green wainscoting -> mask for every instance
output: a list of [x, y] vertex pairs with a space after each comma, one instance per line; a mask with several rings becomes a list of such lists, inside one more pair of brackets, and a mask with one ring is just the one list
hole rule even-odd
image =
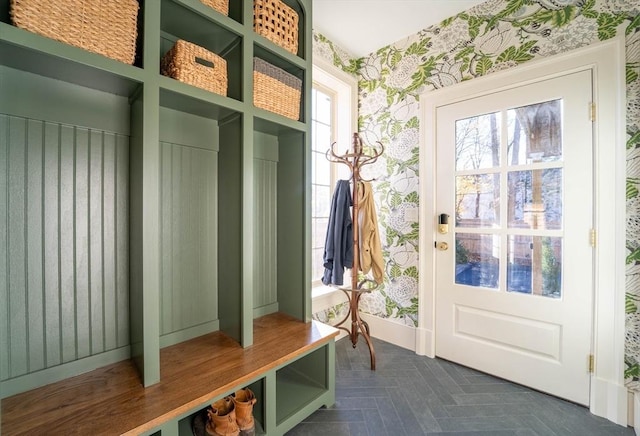
[[[6, 332], [1, 339], [0, 373], [6, 395], [16, 391], [26, 375], [127, 347], [129, 343], [128, 236], [128, 182], [129, 138], [122, 134], [101, 130], [4, 114], [0, 114], [0, 150], [3, 155], [0, 176], [5, 185], [0, 195], [7, 240], [0, 264], [0, 275], [6, 277], [0, 297], [7, 312]], [[55, 370], [49, 370], [49, 376], [56, 380]]]

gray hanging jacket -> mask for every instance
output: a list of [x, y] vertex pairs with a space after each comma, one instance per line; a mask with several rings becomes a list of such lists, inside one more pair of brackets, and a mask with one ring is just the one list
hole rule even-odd
[[352, 199], [349, 182], [345, 180], [339, 180], [336, 185], [335, 191], [332, 200], [327, 230], [323, 260], [325, 271], [321, 282], [326, 285], [332, 284], [339, 285], [343, 285], [344, 268], [353, 268], [354, 253], [353, 248], [353, 232], [352, 219], [350, 211], [352, 204]]

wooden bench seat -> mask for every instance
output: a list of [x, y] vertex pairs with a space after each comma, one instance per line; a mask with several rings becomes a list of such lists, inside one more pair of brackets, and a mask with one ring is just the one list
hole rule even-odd
[[[37, 434], [48, 435], [145, 434], [198, 411], [216, 399], [228, 394], [301, 357], [328, 344], [332, 346], [338, 330], [317, 322], [304, 323], [277, 312], [254, 320], [254, 345], [243, 349], [237, 342], [220, 332], [211, 333], [161, 350], [161, 382], [144, 389], [133, 362], [128, 360], [7, 398], [2, 401], [2, 435]], [[335, 400], [334, 385], [328, 387], [332, 394]]]

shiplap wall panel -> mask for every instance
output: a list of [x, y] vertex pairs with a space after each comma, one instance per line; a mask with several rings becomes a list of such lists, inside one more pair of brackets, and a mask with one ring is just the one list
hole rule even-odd
[[114, 181], [116, 194], [115, 210], [116, 222], [114, 229], [116, 233], [116, 245], [115, 249], [116, 263], [115, 277], [116, 283], [116, 332], [117, 348], [126, 346], [130, 344], [129, 291], [129, 235], [128, 231], [129, 209], [129, 138], [121, 135], [116, 135], [116, 168]]
[[6, 380], [128, 345], [128, 138], [118, 134], [0, 114], [0, 220], [7, 230], [0, 238], [0, 248], [0, 274], [3, 278], [0, 290], [1, 307], [7, 309], [0, 318], [6, 320], [7, 330], [0, 339], [0, 379]]
[[59, 164], [60, 180], [59, 209], [60, 221], [59, 225], [60, 243], [59, 251], [60, 263], [60, 291], [61, 299], [60, 303], [61, 323], [61, 358], [63, 363], [76, 360], [75, 292], [74, 248], [75, 244], [74, 224], [75, 220], [74, 199], [75, 191], [74, 187], [75, 181], [74, 148], [75, 136], [73, 127], [62, 125], [60, 129], [60, 160]]
[[26, 255], [25, 238], [26, 223], [25, 216], [25, 192], [26, 132], [26, 120], [18, 118], [9, 118], [9, 147], [8, 189], [9, 193], [8, 204], [8, 256], [9, 260], [8, 283], [8, 303], [4, 306], [8, 308], [9, 350], [9, 378], [25, 373], [27, 368], [26, 281], [25, 259]]
[[201, 148], [166, 142], [161, 142], [161, 268], [161, 334], [165, 335], [200, 325], [218, 319], [217, 280], [217, 193], [217, 152]]
[[104, 158], [103, 153], [103, 141], [102, 132], [91, 131], [89, 137], [89, 200], [88, 204], [89, 218], [89, 278], [90, 346], [90, 354], [97, 354], [104, 351], [104, 323], [103, 284], [102, 275], [104, 270], [102, 257], [104, 252], [103, 241], [103, 212], [102, 208], [105, 200], [102, 192], [104, 184], [102, 167]]
[[[8, 117], [0, 115], [0, 228], [6, 230], [0, 232], [0, 247], [8, 247], [8, 156], [9, 152], [8, 146], [9, 140], [9, 134]], [[7, 266], [8, 256], [8, 250], [5, 248], [0, 248], [0, 312], [0, 322], [8, 319], [7, 303], [8, 299], [9, 279]], [[0, 330], [0, 380], [8, 379], [9, 363], [9, 355], [8, 351], [9, 347], [8, 329], [3, 326]]]
[[60, 364], [62, 360], [61, 352], [62, 334], [60, 327], [61, 319], [60, 256], [60, 236], [59, 232], [60, 220], [59, 208], [60, 194], [60, 167], [59, 126], [52, 123], [46, 123], [44, 141], [44, 214], [46, 218], [44, 224], [44, 236], [43, 247], [45, 276], [44, 287], [45, 311], [45, 344], [46, 366], [50, 367]]
[[86, 129], [76, 128], [74, 149], [75, 155], [75, 178], [74, 182], [75, 194], [75, 245], [74, 249], [75, 283], [75, 317], [74, 321], [76, 330], [76, 359], [90, 356], [90, 330], [92, 326], [89, 311], [89, 255], [90, 251], [89, 242], [89, 222], [88, 218], [89, 192], [89, 133]]
[[115, 175], [116, 167], [116, 145], [114, 135], [104, 135], [102, 147], [102, 194], [103, 202], [101, 206], [102, 220], [102, 237], [103, 249], [102, 253], [103, 277], [103, 302], [103, 331], [102, 346], [104, 350], [116, 349], [117, 345], [116, 310], [117, 301], [116, 292], [116, 261], [104, 261], [110, 259], [115, 259], [116, 223], [116, 179]]
[[266, 306], [277, 302], [277, 267], [276, 263], [277, 251], [277, 162], [263, 159], [254, 159], [254, 186], [255, 202], [254, 211], [256, 219], [254, 221], [254, 263], [255, 267], [254, 276], [253, 304], [255, 308]]
[[33, 372], [45, 368], [44, 332], [43, 263], [42, 239], [43, 235], [43, 191], [42, 187], [43, 177], [43, 123], [39, 121], [29, 120], [27, 127], [28, 138], [26, 152], [27, 175], [26, 212], [27, 224], [26, 228], [27, 264], [27, 302], [26, 311], [28, 315], [27, 324], [28, 363], [27, 372]]

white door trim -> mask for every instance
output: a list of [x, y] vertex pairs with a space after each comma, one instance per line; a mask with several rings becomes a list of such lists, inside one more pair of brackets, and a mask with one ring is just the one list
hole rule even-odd
[[539, 80], [543, 77], [549, 78], [575, 71], [592, 70], [594, 80], [594, 100], [596, 104], [596, 121], [594, 125], [594, 156], [595, 222], [597, 237], [595, 251], [593, 351], [595, 358], [595, 371], [592, 377], [590, 400], [590, 412], [622, 425], [627, 425], [627, 390], [624, 384], [625, 296], [625, 242], [626, 214], [625, 191], [626, 168], [625, 133], [625, 43], [623, 30], [618, 32], [618, 37], [564, 54], [533, 61], [511, 69], [435, 91], [420, 94], [421, 117], [420, 172], [420, 263], [418, 328], [416, 334], [416, 353], [435, 357], [435, 262], [433, 245], [436, 234], [435, 192], [437, 182], [434, 178], [436, 127], [435, 116], [437, 107]]

